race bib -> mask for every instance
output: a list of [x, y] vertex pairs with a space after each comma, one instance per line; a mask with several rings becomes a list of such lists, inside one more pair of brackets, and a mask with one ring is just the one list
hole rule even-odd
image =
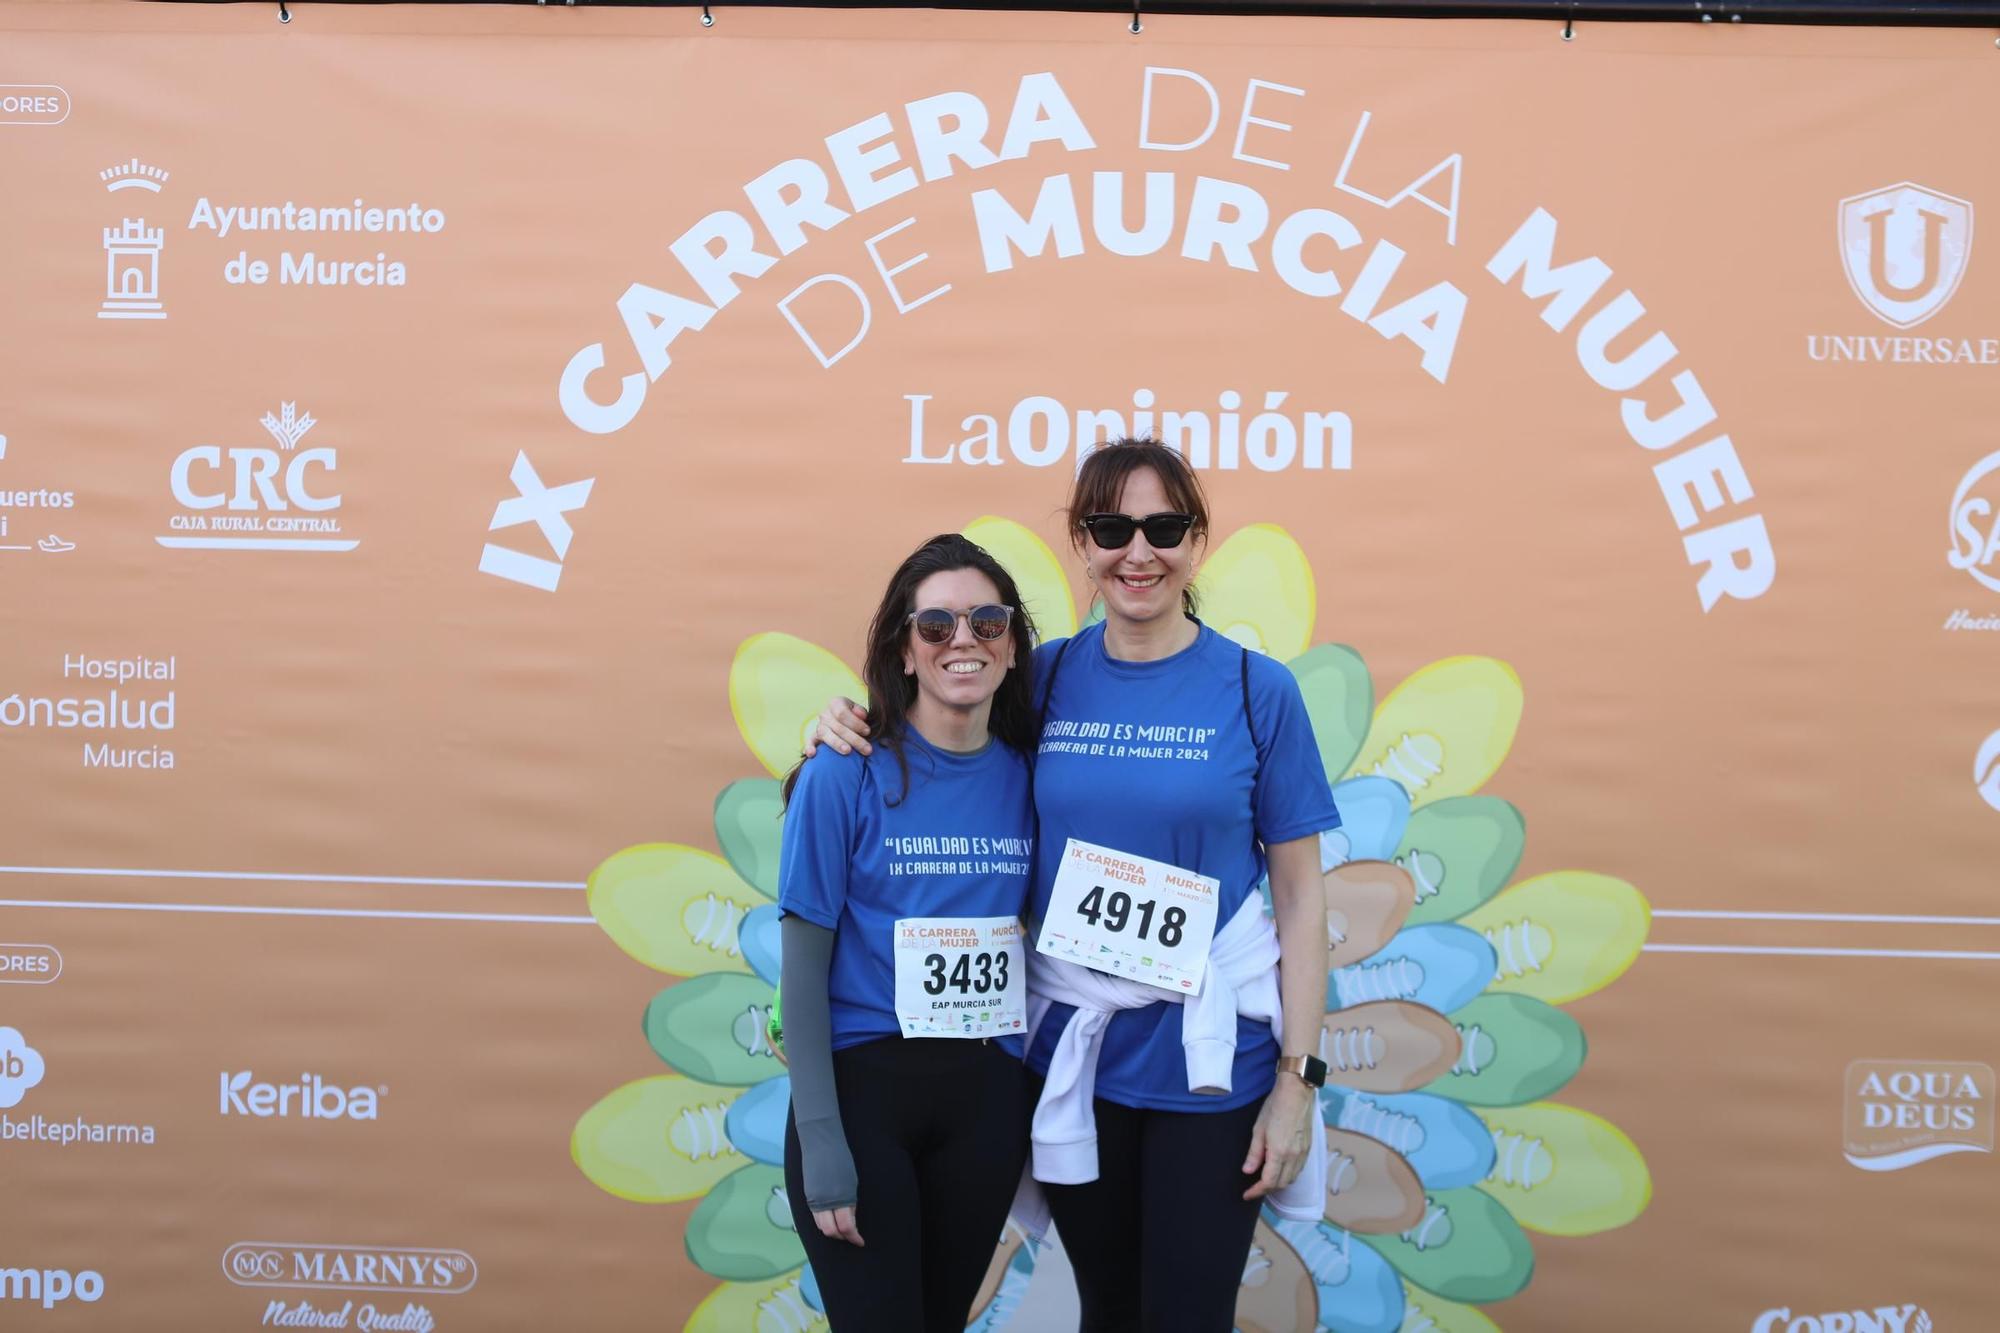
[[1178, 994], [1192, 994], [1200, 989], [1218, 916], [1219, 881], [1175, 866], [1071, 839], [1066, 843], [1036, 947], [1040, 953]]
[[895, 1004], [902, 1035], [909, 1037], [987, 1038], [1025, 1032], [1025, 984], [1020, 921], [1013, 916], [996, 917], [944, 917], [899, 919], [894, 924]]

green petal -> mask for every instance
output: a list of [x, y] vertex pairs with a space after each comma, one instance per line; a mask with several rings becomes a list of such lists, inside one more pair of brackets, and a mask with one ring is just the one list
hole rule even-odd
[[1500, 1327], [1475, 1307], [1447, 1300], [1410, 1284], [1405, 1283], [1405, 1330], [1422, 1330], [1426, 1333], [1502, 1333]]
[[1533, 1251], [1527, 1237], [1502, 1205], [1476, 1188], [1437, 1191], [1430, 1196], [1425, 1219], [1409, 1231], [1391, 1237], [1360, 1236], [1388, 1259], [1405, 1278], [1428, 1291], [1457, 1302], [1489, 1302], [1503, 1300], [1524, 1289], [1533, 1273]]
[[1347, 771], [1369, 730], [1373, 701], [1372, 684], [1366, 664], [1358, 653], [1344, 645], [1322, 644], [1289, 661], [1289, 668], [1297, 678], [1326, 773], [1330, 780]]
[[773, 996], [772, 986], [756, 977], [730, 973], [714, 973], [689, 979], [661, 990], [647, 1006], [643, 1026], [650, 1046], [670, 1067], [708, 1083], [748, 1086], [785, 1072], [770, 1044], [766, 1025]]
[[1487, 994], [1471, 1002], [1450, 1015], [1461, 1036], [1460, 1054], [1454, 1066], [1423, 1089], [1476, 1106], [1512, 1106], [1548, 1097], [1572, 1079], [1585, 1059], [1587, 1044], [1581, 1026], [1560, 1009], [1523, 995]]
[[716, 970], [750, 971], [740, 954], [739, 925], [743, 916], [765, 900], [724, 861], [711, 853], [683, 845], [662, 843], [631, 846], [606, 859], [588, 877], [586, 899], [592, 915], [618, 946], [633, 957], [658, 970], [685, 976]]
[[1234, 532], [1205, 562], [1197, 578], [1197, 595], [1204, 621], [1222, 634], [1250, 648], [1286, 662], [1304, 652], [1310, 642], [1318, 602], [1311, 567], [1298, 543], [1282, 527], [1257, 523]]
[[1409, 871], [1416, 886], [1417, 904], [1408, 921], [1411, 925], [1451, 922], [1489, 899], [1505, 885], [1517, 866], [1524, 850], [1525, 824], [1517, 808], [1499, 798], [1481, 795], [1445, 798], [1413, 812], [1394, 862]]
[[823, 648], [784, 633], [755, 634], [740, 645], [729, 674], [729, 701], [741, 735], [757, 759], [774, 776], [783, 776], [797, 763], [817, 715], [833, 697], [861, 700], [866, 693], [860, 679], [838, 658]]
[[730, 865], [745, 882], [770, 897], [776, 898], [782, 812], [781, 784], [776, 778], [743, 779], [728, 785], [716, 797], [714, 823], [719, 845]]
[[1012, 520], [986, 515], [965, 526], [962, 534], [985, 549], [1013, 578], [1020, 593], [1024, 609], [1032, 616], [1039, 642], [1067, 637], [1075, 632], [1077, 625], [1075, 602], [1062, 565], [1050, 548], [1034, 532]]
[[744, 1167], [718, 1184], [694, 1210], [687, 1224], [686, 1247], [692, 1262], [711, 1276], [739, 1282], [764, 1282], [802, 1266], [805, 1256], [787, 1208], [783, 1168], [759, 1164]]
[[725, 1114], [737, 1094], [676, 1075], [659, 1075], [627, 1083], [606, 1095], [579, 1118], [572, 1133], [571, 1153], [578, 1167], [597, 1187], [619, 1198], [645, 1203], [675, 1202], [699, 1196], [750, 1160], [732, 1146], [725, 1131]]
[[798, 1275], [789, 1273], [773, 1281], [754, 1283], [724, 1282], [697, 1306], [684, 1326], [684, 1333], [802, 1333], [826, 1327], [826, 1316], [806, 1303]]
[[1474, 792], [1497, 770], [1510, 749], [1525, 703], [1519, 678], [1508, 664], [1489, 658], [1464, 656], [1430, 663], [1401, 684], [1383, 701], [1350, 775], [1370, 772], [1397, 780], [1410, 794], [1413, 809], [1444, 798]]

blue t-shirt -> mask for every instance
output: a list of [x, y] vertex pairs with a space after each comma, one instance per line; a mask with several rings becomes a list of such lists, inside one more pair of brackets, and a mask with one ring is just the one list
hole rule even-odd
[[[894, 922], [903, 917], [1020, 916], [1031, 884], [1033, 821], [1028, 768], [1023, 756], [996, 740], [972, 754], [938, 750], [910, 728], [901, 741], [909, 772], [907, 796], [901, 772], [890, 747], [878, 745], [872, 755], [841, 755], [826, 747], [802, 767], [783, 821], [779, 901], [781, 909], [835, 932], [829, 979], [832, 1048], [837, 1050], [900, 1033], [895, 1009]], [[1016, 1034], [995, 1041], [1018, 1058], [1023, 1040]]]
[[[1285, 666], [1261, 654], [1250, 653], [1248, 683], [1255, 742], [1245, 716], [1242, 648], [1203, 625], [1194, 644], [1169, 658], [1135, 663], [1108, 656], [1101, 623], [1078, 633], [1055, 665], [1056, 642], [1038, 649], [1034, 677], [1038, 702], [1054, 668], [1036, 762], [1034, 795], [1039, 823], [1032, 919], [1039, 928], [1066, 842], [1071, 837], [1193, 870], [1219, 880], [1217, 929], [1227, 923], [1265, 875], [1263, 845], [1286, 842], [1340, 825], [1297, 681]], [[1095, 1096], [1129, 1106], [1182, 1111], [1221, 1111], [1265, 1096], [1274, 1084], [1278, 1044], [1266, 1022], [1239, 1018], [1231, 1094], [1219, 1096], [1190, 1092], [1182, 1043], [1183, 1006], [1164, 1002], [1113, 1014], [1105, 1033], [1096, 1075]], [[1037, 1033], [1027, 1058], [1030, 1068], [1045, 1074], [1059, 1035], [1075, 1010], [1055, 1004]]]

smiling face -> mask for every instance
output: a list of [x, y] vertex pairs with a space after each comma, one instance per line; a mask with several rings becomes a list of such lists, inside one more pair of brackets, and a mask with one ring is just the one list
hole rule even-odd
[[[960, 714], [990, 709], [992, 699], [1015, 660], [1015, 639], [1011, 632], [995, 640], [983, 640], [974, 635], [965, 616], [957, 617], [951, 637], [942, 644], [927, 643], [917, 635], [914, 625], [905, 625], [903, 663], [905, 673], [914, 677], [918, 693], [911, 712], [918, 715], [935, 710]], [[1003, 599], [991, 579], [974, 568], [964, 568], [931, 574], [917, 586], [909, 610], [940, 608], [961, 613], [980, 605], [1001, 604]]]
[[[1129, 544], [1116, 550], [1104, 550], [1086, 533], [1082, 542], [1088, 572], [1103, 598], [1108, 618], [1142, 625], [1182, 614], [1182, 594], [1191, 577], [1197, 548], [1192, 534], [1171, 549], [1156, 549], [1149, 544], [1143, 531], [1135, 531]], [[1159, 476], [1150, 466], [1137, 468], [1125, 478], [1115, 510], [1138, 519], [1175, 509]]]

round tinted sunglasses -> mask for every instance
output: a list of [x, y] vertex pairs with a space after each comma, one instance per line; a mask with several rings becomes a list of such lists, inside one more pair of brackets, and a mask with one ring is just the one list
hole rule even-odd
[[1105, 550], [1119, 550], [1130, 544], [1135, 530], [1143, 531], [1149, 546], [1158, 549], [1171, 549], [1180, 546], [1195, 520], [1192, 515], [1179, 512], [1159, 512], [1139, 518], [1120, 513], [1096, 513], [1085, 516], [1080, 521], [1098, 547]]
[[963, 617], [975, 638], [987, 641], [998, 640], [1007, 634], [1014, 608], [998, 604], [985, 604], [961, 612], [943, 608], [923, 608], [909, 614], [906, 618], [914, 627], [918, 637], [926, 643], [941, 644], [948, 642], [954, 635], [958, 620]]

